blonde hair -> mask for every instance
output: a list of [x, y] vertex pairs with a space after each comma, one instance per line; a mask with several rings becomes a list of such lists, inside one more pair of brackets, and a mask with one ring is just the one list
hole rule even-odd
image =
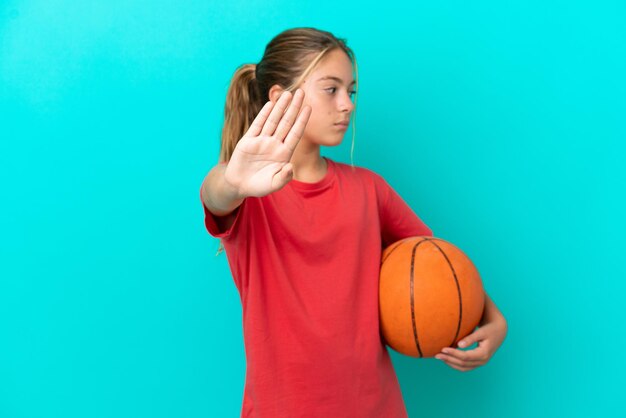
[[[229, 161], [238, 142], [244, 135], [263, 106], [269, 99], [269, 91], [273, 85], [278, 85], [286, 91], [295, 91], [323, 58], [331, 51], [339, 49], [346, 53], [354, 68], [356, 93], [354, 97], [355, 110], [351, 114], [352, 126], [351, 165], [354, 169], [353, 159], [354, 141], [356, 131], [355, 118], [358, 89], [358, 69], [354, 53], [346, 44], [345, 40], [336, 37], [329, 32], [311, 28], [296, 28], [282, 31], [268, 43], [261, 61], [257, 64], [245, 64], [237, 68], [232, 78], [227, 92], [224, 113], [224, 123], [221, 136], [220, 163]], [[217, 256], [223, 249], [222, 240], [216, 254]]]
[[353, 160], [354, 141], [356, 128], [354, 123], [358, 90], [358, 70], [354, 54], [343, 39], [338, 38], [329, 32], [311, 28], [295, 28], [281, 32], [268, 43], [261, 61], [257, 64], [245, 64], [237, 68], [232, 78], [227, 92], [224, 113], [224, 123], [221, 137], [220, 162], [228, 162], [238, 142], [248, 129], [262, 107], [269, 99], [269, 91], [272, 86], [278, 85], [287, 91], [295, 91], [323, 58], [331, 51], [339, 49], [346, 53], [354, 67], [357, 92], [354, 97], [355, 109], [351, 117], [353, 125], [352, 132], [351, 165]]

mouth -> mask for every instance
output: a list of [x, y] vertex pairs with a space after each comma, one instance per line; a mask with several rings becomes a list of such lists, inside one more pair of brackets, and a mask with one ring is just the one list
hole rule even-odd
[[342, 121], [344, 122], [336, 123], [335, 122], [335, 126], [337, 126], [343, 128], [347, 128], [349, 125], [349, 121]]

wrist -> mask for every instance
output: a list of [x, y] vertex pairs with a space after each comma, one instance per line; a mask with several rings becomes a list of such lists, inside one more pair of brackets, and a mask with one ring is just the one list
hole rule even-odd
[[202, 196], [206, 208], [216, 216], [224, 216], [230, 213], [238, 207], [244, 200], [239, 193], [237, 188], [227, 182], [224, 175], [225, 165], [219, 163], [207, 176], [202, 185], [203, 191]]
[[240, 182], [235, 179], [233, 179], [229, 176], [227, 176], [227, 171], [228, 167], [227, 162], [223, 164], [221, 180], [222, 178], [222, 186], [224, 193], [228, 196], [230, 200], [236, 201], [237, 203], [241, 203], [246, 196], [241, 192]]

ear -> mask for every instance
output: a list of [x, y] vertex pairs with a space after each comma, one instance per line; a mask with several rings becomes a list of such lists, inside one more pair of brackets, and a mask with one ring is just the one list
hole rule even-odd
[[269, 100], [275, 103], [278, 99], [284, 90], [284, 89], [277, 84], [275, 84], [270, 88], [269, 93]]

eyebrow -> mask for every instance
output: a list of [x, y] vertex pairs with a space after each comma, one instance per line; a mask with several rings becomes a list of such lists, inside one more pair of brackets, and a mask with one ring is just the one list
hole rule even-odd
[[[325, 76], [320, 78], [316, 81], [331, 80], [333, 80], [339, 82], [339, 83], [343, 83], [343, 80], [340, 78], [333, 76]], [[354, 80], [347, 85], [350, 85], [354, 84], [357, 82]]]

